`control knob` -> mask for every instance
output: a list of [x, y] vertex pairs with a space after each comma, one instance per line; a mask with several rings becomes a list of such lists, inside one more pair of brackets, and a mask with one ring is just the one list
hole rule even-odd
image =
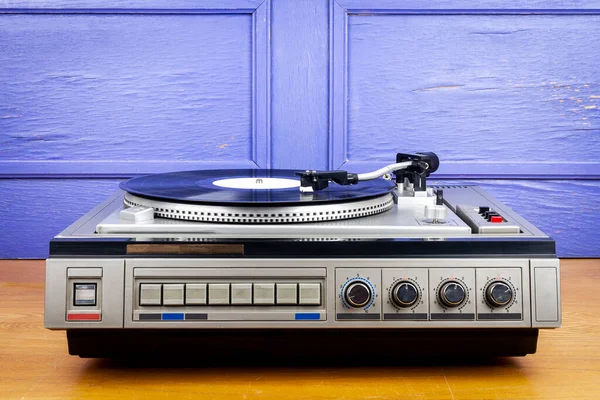
[[439, 299], [442, 304], [447, 307], [456, 307], [463, 303], [466, 298], [466, 290], [463, 285], [456, 281], [452, 280], [447, 282], [440, 288], [439, 293]]
[[348, 305], [355, 308], [361, 308], [367, 305], [370, 301], [372, 297], [372, 292], [368, 284], [358, 281], [349, 284], [345, 290], [344, 297]]
[[513, 297], [513, 291], [511, 287], [507, 283], [500, 281], [493, 281], [488, 287], [486, 291], [486, 299], [491, 306], [496, 307], [501, 307], [505, 306], [510, 303]]
[[392, 300], [397, 306], [405, 308], [406, 307], [410, 307], [415, 304], [418, 299], [419, 293], [417, 287], [413, 283], [409, 282], [400, 282], [393, 287], [392, 292]]

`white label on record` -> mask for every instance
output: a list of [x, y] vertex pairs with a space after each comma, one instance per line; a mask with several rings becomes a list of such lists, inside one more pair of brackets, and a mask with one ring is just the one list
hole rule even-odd
[[220, 187], [236, 189], [245, 189], [258, 190], [263, 189], [267, 190], [270, 189], [285, 189], [299, 187], [301, 182], [298, 180], [283, 178], [274, 178], [264, 177], [262, 178], [233, 178], [214, 181], [213, 184]]

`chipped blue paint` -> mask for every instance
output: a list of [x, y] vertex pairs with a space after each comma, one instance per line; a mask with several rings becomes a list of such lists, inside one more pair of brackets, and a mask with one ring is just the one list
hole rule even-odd
[[217, 0], [206, 2], [191, 0], [4, 0], [0, 5], [0, 220], [5, 228], [0, 231], [0, 257], [46, 257], [48, 240], [116, 189], [118, 180], [139, 174], [185, 169], [266, 167], [291, 168], [338, 168], [363, 171], [381, 166], [401, 150], [433, 150], [444, 160], [436, 178], [479, 183], [556, 239], [560, 256], [600, 256], [595, 227], [599, 226], [600, 163], [594, 153], [600, 146], [600, 84], [597, 72], [600, 61], [600, 1], [486, 0], [475, 2], [463, 0]]

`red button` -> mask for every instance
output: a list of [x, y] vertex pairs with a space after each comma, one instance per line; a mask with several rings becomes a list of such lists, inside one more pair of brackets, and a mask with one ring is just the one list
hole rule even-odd
[[67, 315], [67, 320], [70, 321], [98, 321], [102, 318], [100, 318], [100, 313], [84, 313], [86, 314], [78, 313], [70, 313], [68, 314]]
[[497, 215], [498, 216], [491, 216], [490, 221], [490, 222], [495, 223], [501, 223], [503, 222], [503, 218], [502, 217]]

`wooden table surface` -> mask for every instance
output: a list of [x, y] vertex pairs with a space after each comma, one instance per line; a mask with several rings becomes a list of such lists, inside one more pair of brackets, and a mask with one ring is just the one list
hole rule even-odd
[[78, 358], [68, 355], [64, 331], [50, 331], [43, 328], [44, 261], [0, 261], [0, 399], [80, 399], [84, 398], [103, 399], [117, 398], [134, 399], [168, 398], [235, 399], [279, 399], [283, 398], [358, 399], [600, 399], [600, 297], [598, 289], [600, 278], [600, 260], [562, 260], [563, 328], [540, 331], [538, 353], [521, 358], [498, 359], [486, 362], [455, 365], [423, 364], [417, 366], [381, 367], [222, 367], [212, 368], [153, 365], [141, 365], [130, 362]]

